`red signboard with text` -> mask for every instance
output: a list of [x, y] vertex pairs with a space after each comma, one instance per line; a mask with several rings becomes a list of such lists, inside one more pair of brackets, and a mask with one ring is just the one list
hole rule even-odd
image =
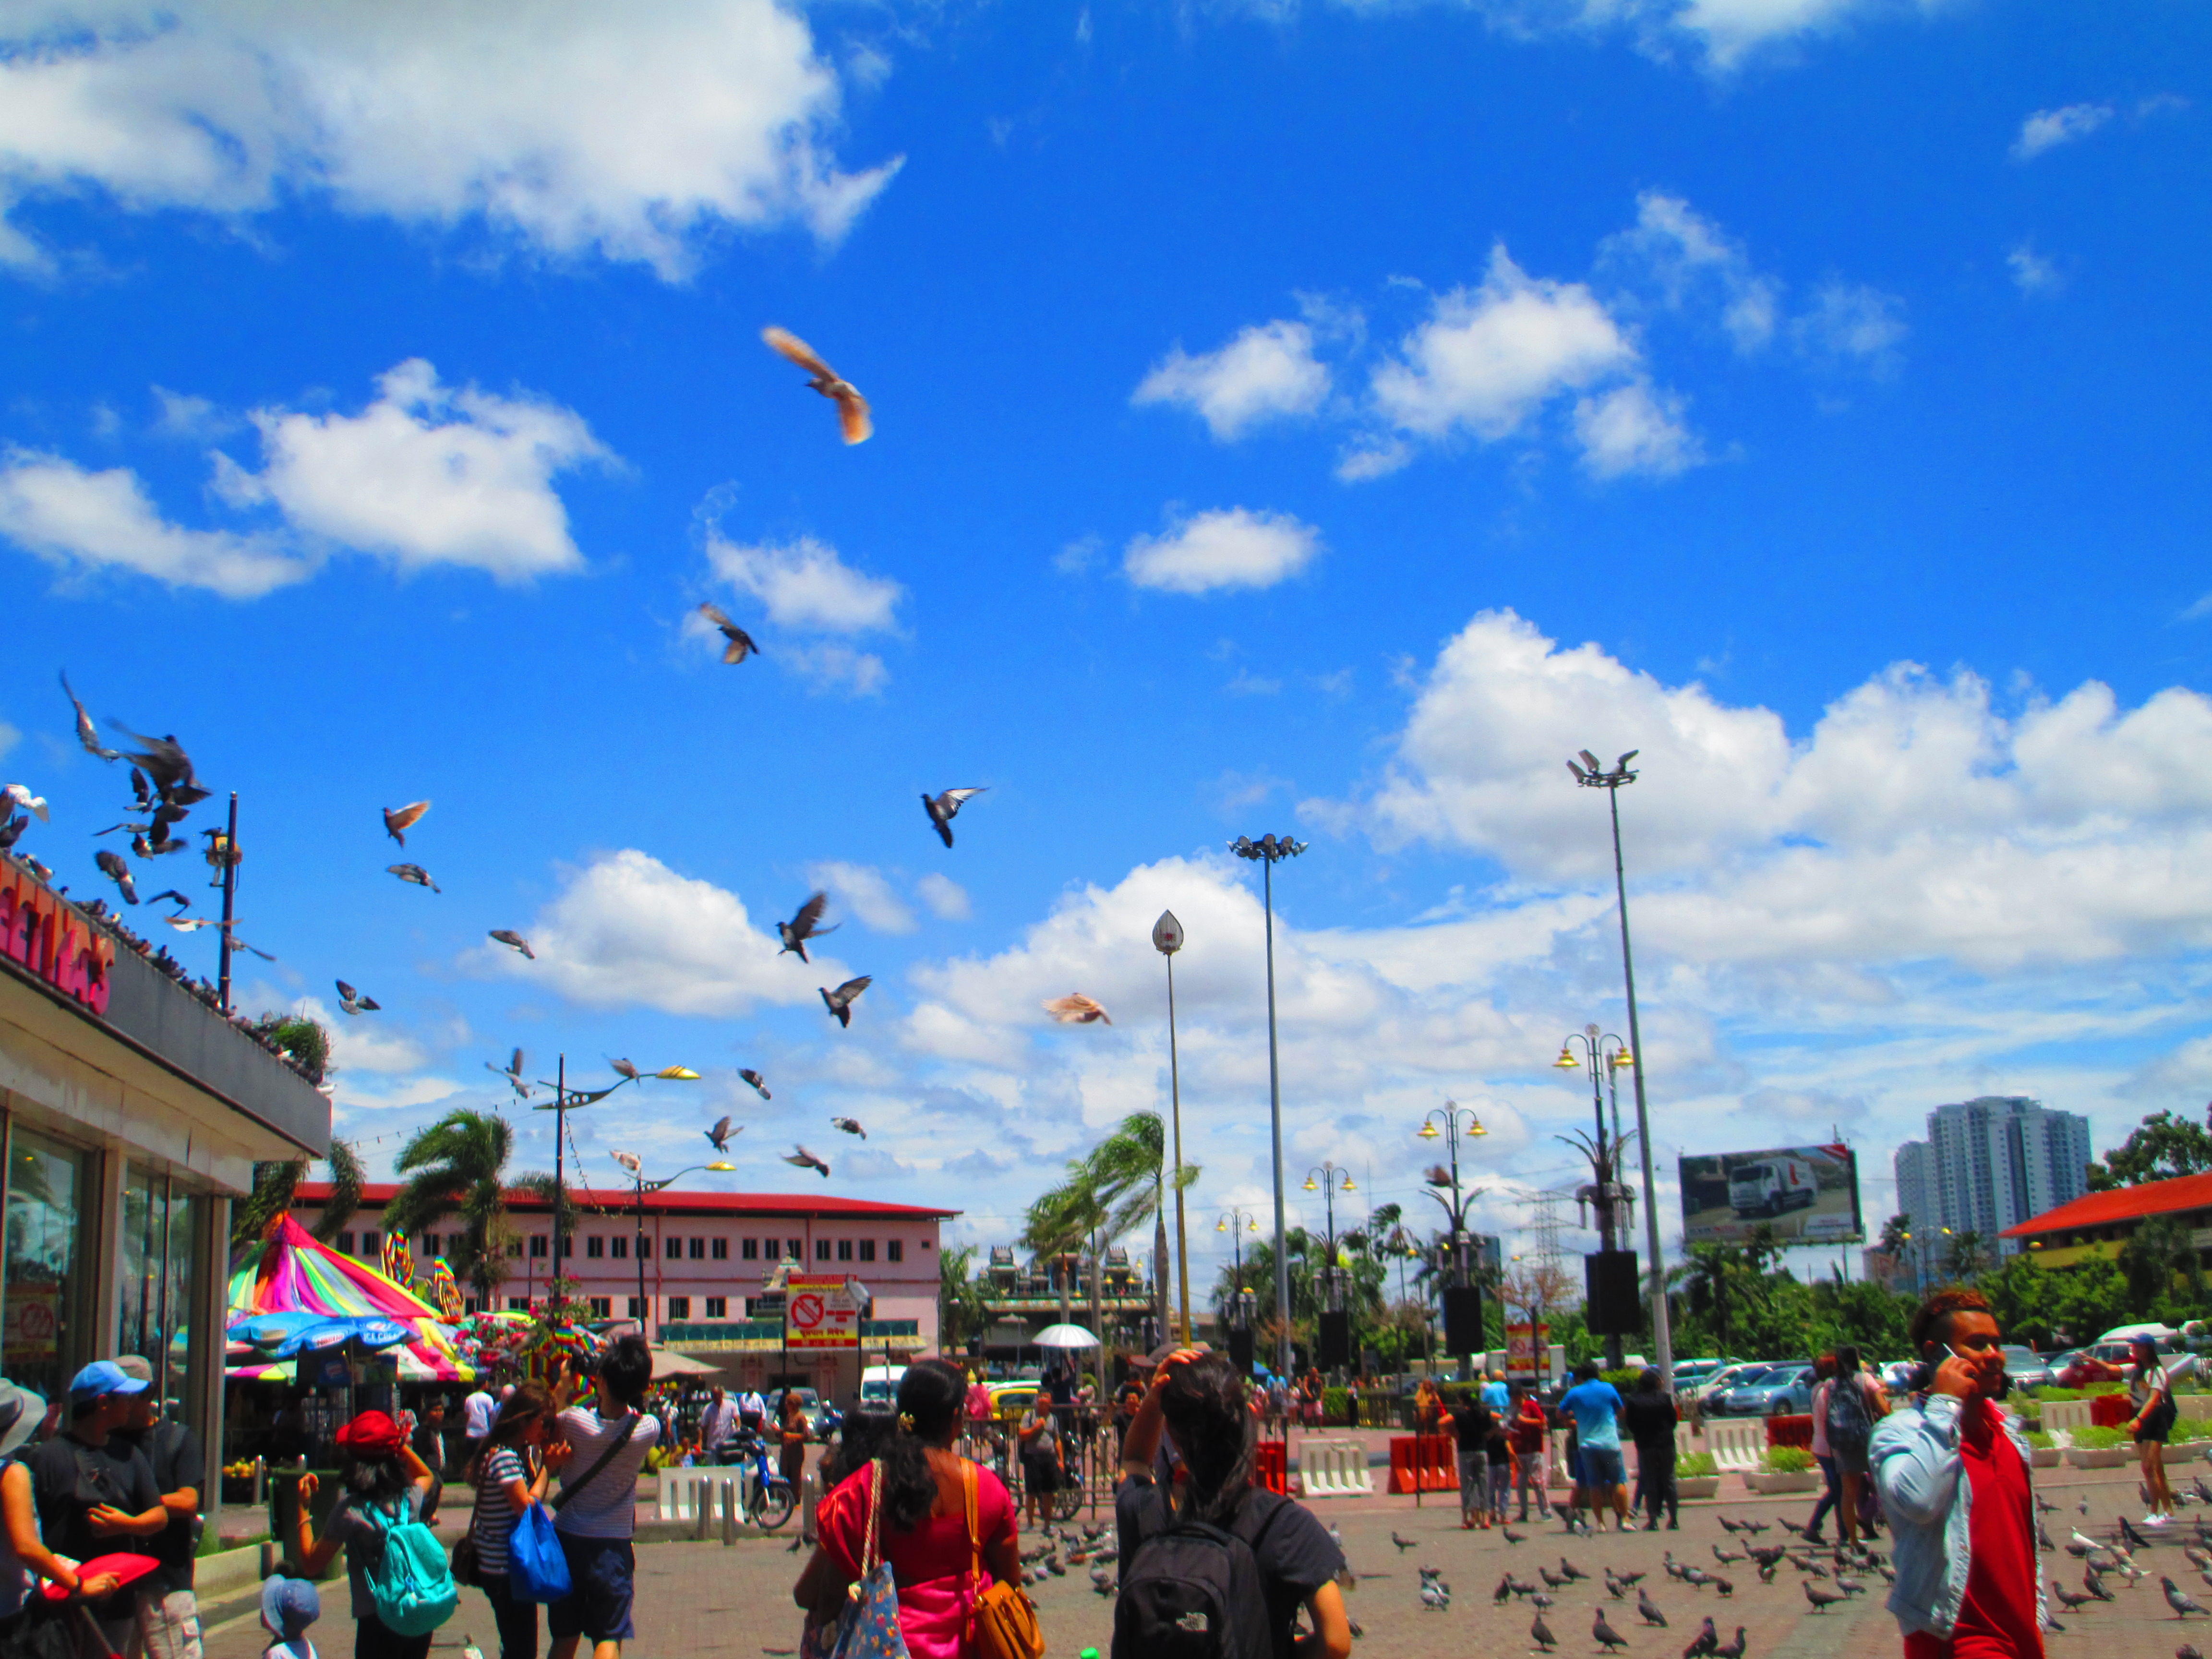
[[860, 1334], [860, 1310], [845, 1277], [793, 1273], [788, 1275], [785, 1282], [786, 1346], [790, 1348], [858, 1348]]

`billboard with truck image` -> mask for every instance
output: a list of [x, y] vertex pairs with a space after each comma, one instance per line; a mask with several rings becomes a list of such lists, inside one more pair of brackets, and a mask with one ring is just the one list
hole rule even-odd
[[1863, 1238], [1855, 1155], [1847, 1146], [1832, 1144], [1712, 1155], [1683, 1155], [1679, 1164], [1686, 1243], [1743, 1243], [1763, 1226], [1783, 1245], [1852, 1242]]

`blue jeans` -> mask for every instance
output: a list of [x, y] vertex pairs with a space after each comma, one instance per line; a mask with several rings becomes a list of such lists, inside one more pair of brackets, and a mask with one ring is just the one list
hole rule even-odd
[[1825, 1480], [1825, 1490], [1805, 1528], [1809, 1532], [1818, 1531], [1826, 1515], [1838, 1505], [1839, 1499], [1839, 1480], [1836, 1462], [1832, 1457], [1820, 1455], [1816, 1460]]

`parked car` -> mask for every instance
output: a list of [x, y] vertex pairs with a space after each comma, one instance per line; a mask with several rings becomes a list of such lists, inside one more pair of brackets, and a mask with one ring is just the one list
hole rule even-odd
[[1713, 1401], [1729, 1390], [1741, 1384], [1751, 1376], [1768, 1369], [1765, 1362], [1735, 1361], [1711, 1373], [1694, 1387], [1685, 1385], [1680, 1392], [1686, 1400], [1694, 1398], [1710, 1411]]
[[2051, 1366], [2032, 1349], [2020, 1345], [2004, 1345], [2002, 1350], [2006, 1361], [2006, 1370], [2013, 1388], [2021, 1389], [2033, 1389], [2051, 1385], [2056, 1377]]
[[1808, 1413], [1815, 1374], [1808, 1362], [1799, 1360], [1770, 1365], [1716, 1397], [1708, 1396], [1704, 1407], [1709, 1416], [1759, 1416]]
[[764, 1397], [767, 1412], [766, 1421], [772, 1435], [775, 1425], [781, 1423], [783, 1395], [787, 1392], [795, 1394], [799, 1400], [810, 1437], [818, 1438], [822, 1432], [825, 1408], [816, 1390], [809, 1386], [791, 1389], [775, 1389]]
[[1673, 1370], [1677, 1395], [1685, 1399], [1691, 1398], [1718, 1373], [1729, 1367], [1746, 1363], [1737, 1359], [1715, 1357], [1677, 1360]]

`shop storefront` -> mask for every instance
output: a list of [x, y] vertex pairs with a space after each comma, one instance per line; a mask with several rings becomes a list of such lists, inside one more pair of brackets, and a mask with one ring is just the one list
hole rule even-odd
[[229, 1201], [250, 1189], [254, 1163], [325, 1152], [331, 1127], [328, 1101], [287, 1062], [149, 961], [131, 937], [77, 909], [15, 860], [0, 857], [0, 1166], [5, 1166], [4, 1207], [0, 1207], [0, 1375], [53, 1400], [80, 1366], [96, 1358], [138, 1353], [154, 1365], [172, 1409], [218, 1447]]

